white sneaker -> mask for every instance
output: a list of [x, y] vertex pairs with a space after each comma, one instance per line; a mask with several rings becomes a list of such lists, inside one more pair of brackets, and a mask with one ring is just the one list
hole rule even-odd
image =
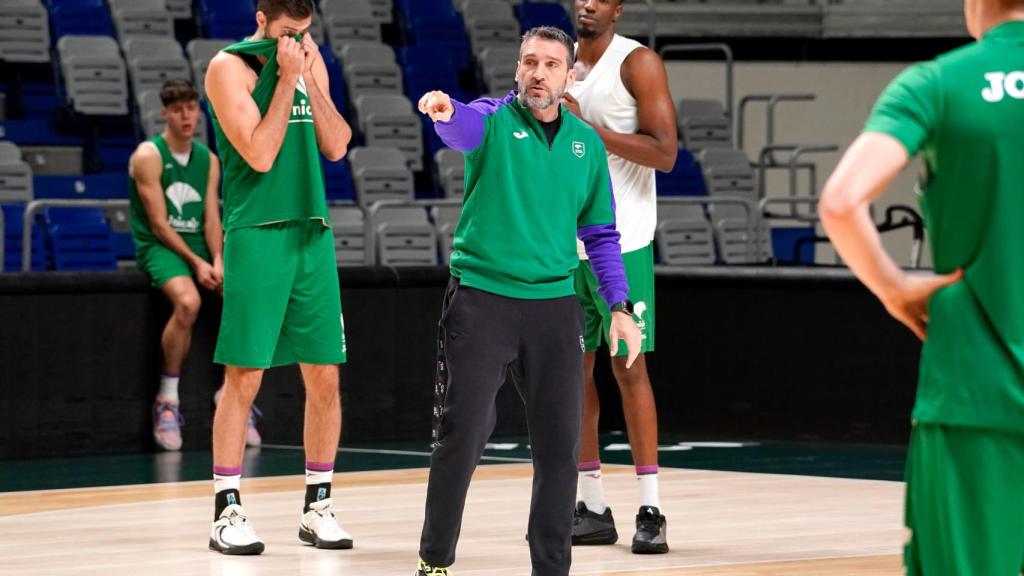
[[320, 549], [349, 549], [353, 547], [352, 537], [341, 526], [331, 507], [332, 499], [328, 498], [310, 504], [310, 510], [302, 515], [300, 524], [299, 537], [302, 541], [311, 544]]
[[224, 509], [218, 519], [213, 523], [209, 543], [209, 549], [229, 555], [257, 555], [262, 553], [265, 547], [263, 542], [257, 536], [254, 529], [247, 519], [244, 510], [240, 505], [233, 504]]

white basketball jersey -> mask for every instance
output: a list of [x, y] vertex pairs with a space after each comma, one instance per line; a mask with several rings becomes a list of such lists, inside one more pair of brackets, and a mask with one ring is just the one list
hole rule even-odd
[[[638, 117], [636, 100], [628, 91], [621, 78], [620, 67], [630, 52], [644, 45], [616, 34], [607, 49], [583, 81], [577, 81], [569, 93], [579, 101], [582, 114], [587, 121], [618, 133], [635, 134], [638, 129]], [[621, 247], [623, 252], [631, 252], [645, 247], [653, 241], [657, 220], [655, 170], [629, 161], [609, 152], [608, 160], [616, 206], [616, 216], [617, 228], [621, 236]], [[582, 242], [577, 242], [580, 258], [587, 258]]]

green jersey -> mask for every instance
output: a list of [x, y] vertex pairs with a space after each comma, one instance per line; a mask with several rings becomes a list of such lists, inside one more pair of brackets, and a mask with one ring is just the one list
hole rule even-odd
[[[304, 82], [301, 78], [296, 86], [287, 131], [279, 152], [270, 170], [265, 173], [258, 172], [250, 167], [224, 134], [212, 103], [209, 107], [223, 169], [224, 228], [226, 233], [236, 228], [264, 225], [270, 223], [318, 218], [328, 222], [324, 182], [312, 111]], [[276, 59], [277, 39], [243, 41], [227, 47], [224, 51], [241, 55], [267, 58], [251, 95], [263, 116], [268, 111], [278, 80], [278, 67]]]
[[[578, 229], [615, 223], [607, 158], [602, 140], [592, 128], [562, 108], [560, 126], [552, 142], [539, 122], [513, 94], [502, 100], [482, 99], [468, 106], [460, 103], [451, 123], [436, 123], [437, 131], [448, 145], [466, 152], [465, 195], [463, 210], [454, 235], [451, 272], [467, 286], [510, 298], [531, 299], [557, 298], [574, 294], [574, 272], [579, 263], [576, 247]], [[620, 298], [626, 298], [623, 286]]]
[[978, 42], [907, 70], [882, 95], [865, 130], [887, 134], [900, 141], [911, 155], [922, 153], [926, 168], [921, 184], [921, 205], [927, 224], [937, 272], [948, 273], [960, 268], [966, 273], [963, 282], [937, 292], [930, 301], [928, 335], [922, 351], [919, 387], [914, 417], [921, 422], [1024, 431], [1024, 226], [1020, 225], [1024, 209], [1024, 22], [1008, 22], [992, 30]]
[[[188, 163], [183, 165], [173, 156], [162, 134], [149, 139], [159, 152], [162, 164], [161, 183], [166, 202], [168, 224], [191, 246], [198, 244], [205, 246], [203, 235], [205, 201], [210, 169], [211, 155], [209, 149], [201, 143], [193, 141]], [[131, 178], [129, 184], [132, 233], [138, 252], [158, 241], [152, 230], [149, 217], [140, 198], [135, 180]]]

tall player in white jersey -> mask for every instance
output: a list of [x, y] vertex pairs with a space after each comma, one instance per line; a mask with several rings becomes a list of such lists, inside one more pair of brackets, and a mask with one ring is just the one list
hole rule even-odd
[[[654, 349], [654, 307], [653, 240], [657, 221], [655, 170], [671, 171], [678, 152], [675, 110], [663, 63], [655, 52], [615, 33], [615, 23], [622, 14], [622, 0], [575, 0], [578, 41], [575, 85], [563, 99], [570, 112], [594, 126], [606, 145], [616, 207], [616, 223], [621, 236], [622, 255], [628, 278], [632, 311], [643, 335], [642, 353], [632, 367], [627, 370], [624, 356], [612, 357], [612, 369], [620, 391], [640, 492], [640, 506], [631, 551], [640, 554], [667, 553], [666, 521], [660, 510], [658, 486], [656, 405], [643, 354]], [[573, 544], [614, 544], [618, 538], [610, 508], [605, 504], [601, 479], [598, 438], [599, 400], [593, 373], [598, 346], [608, 335], [611, 313], [598, 292], [596, 279], [580, 244], [581, 264], [576, 273], [576, 290], [586, 315], [585, 356], [585, 409], [581, 439], [579, 493], [573, 532]]]

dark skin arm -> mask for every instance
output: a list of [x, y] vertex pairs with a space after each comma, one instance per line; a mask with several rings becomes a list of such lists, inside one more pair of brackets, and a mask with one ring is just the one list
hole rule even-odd
[[[629, 55], [621, 66], [621, 74], [624, 85], [637, 102], [638, 130], [636, 134], [624, 134], [591, 124], [602, 138], [608, 151], [629, 161], [665, 172], [671, 171], [674, 166], [678, 152], [678, 136], [675, 107], [668, 85], [667, 75], [662, 61], [654, 51], [646, 48], [638, 48]], [[582, 118], [578, 101], [568, 94], [564, 94], [564, 105], [576, 116]]]

